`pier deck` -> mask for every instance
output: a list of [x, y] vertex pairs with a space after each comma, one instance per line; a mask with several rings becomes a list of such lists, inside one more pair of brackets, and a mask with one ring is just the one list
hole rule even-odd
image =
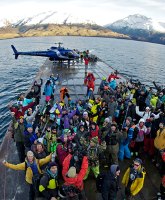
[[[42, 78], [45, 82], [48, 77], [53, 73], [54, 75], [59, 74], [60, 76], [60, 82], [55, 93], [55, 100], [59, 100], [59, 91], [62, 86], [68, 87], [72, 99], [84, 99], [86, 92], [86, 86], [83, 85], [84, 78], [87, 72], [93, 72], [96, 78], [95, 87], [95, 94], [103, 76], [107, 76], [114, 70], [102, 62], [98, 62], [92, 65], [90, 63], [87, 70], [83, 63], [76, 63], [69, 68], [65, 66], [58, 66], [47, 60], [40, 69], [36, 77], [36, 81]], [[28, 186], [25, 182], [24, 175], [25, 177], [25, 172], [21, 171], [16, 171], [6, 168], [2, 166], [2, 162], [4, 159], [11, 163], [18, 163], [18, 157], [13, 139], [11, 137], [11, 127], [9, 127], [0, 149], [0, 167], [1, 171], [0, 176], [0, 199], [7, 200], [28, 200]], [[157, 169], [151, 162], [147, 157], [144, 164], [147, 173], [143, 190], [135, 197], [135, 200], [153, 200], [159, 190], [160, 181], [161, 179]], [[95, 182], [93, 177], [89, 176], [88, 180], [85, 181], [85, 189], [87, 194], [88, 200], [100, 200], [100, 194], [96, 193]], [[133, 160], [125, 160], [122, 162], [120, 162], [121, 174], [121, 178], [123, 175], [123, 173], [131, 163]], [[124, 189], [121, 185], [121, 189], [118, 194], [117, 200], [123, 200], [123, 193]], [[44, 98], [41, 99], [41, 104], [44, 103]], [[121, 79], [124, 80], [124, 78]]]

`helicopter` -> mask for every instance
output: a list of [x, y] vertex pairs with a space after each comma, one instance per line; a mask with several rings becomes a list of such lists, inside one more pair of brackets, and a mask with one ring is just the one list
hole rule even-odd
[[[18, 59], [18, 56], [21, 55], [35, 56], [48, 57], [50, 61], [58, 61], [62, 62], [64, 61], [68, 61], [69, 64], [70, 60], [74, 60], [79, 58], [79, 54], [77, 53], [73, 50], [64, 48], [65, 47], [61, 47], [62, 42], [61, 44], [59, 41], [58, 46], [54, 46], [50, 47], [50, 49], [45, 50], [47, 51], [35, 51], [23, 52], [17, 51], [14, 45], [11, 45], [12, 48], [15, 56], [15, 59]], [[56, 42], [55, 44], [57, 44]]]

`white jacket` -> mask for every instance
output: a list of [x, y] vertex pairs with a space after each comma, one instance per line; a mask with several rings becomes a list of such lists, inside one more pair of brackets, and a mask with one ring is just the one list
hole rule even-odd
[[147, 112], [143, 111], [139, 111], [139, 106], [136, 106], [136, 114], [143, 118], [146, 123], [147, 118], [148, 119], [150, 119], [151, 113], [153, 115], [155, 119], [158, 119], [160, 114], [159, 112], [157, 115], [153, 113], [150, 112], [152, 111]]

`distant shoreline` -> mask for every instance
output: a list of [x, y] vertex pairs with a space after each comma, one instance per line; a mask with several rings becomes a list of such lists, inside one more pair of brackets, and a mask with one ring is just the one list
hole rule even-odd
[[4, 38], [0, 38], [0, 40], [17, 39], [16, 38], [20, 39], [18, 38], [25, 38], [29, 37], [27, 38], [34, 37], [42, 37], [53, 36], [57, 37], [55, 36], [62, 36], [60, 37], [65, 36], [70, 37], [70, 36], [74, 37], [72, 36], [77, 37], [91, 37], [106, 38], [119, 39], [123, 40], [121, 39], [126, 40], [130, 40], [134, 41], [145, 42], [154, 44], [165, 45], [165, 44], [159, 43], [148, 41], [141, 40], [129, 38], [114, 37], [108, 36], [92, 36], [88, 35], [90, 36], [84, 35], [86, 36], [82, 35], [44, 35], [46, 36], [40, 35], [42, 36], [36, 35], [38, 36], [18, 36], [12, 37], [6, 38], [8, 37]]

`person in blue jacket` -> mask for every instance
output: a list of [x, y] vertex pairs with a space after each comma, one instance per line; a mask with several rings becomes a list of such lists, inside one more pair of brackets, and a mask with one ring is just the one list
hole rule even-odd
[[122, 128], [122, 139], [120, 140], [119, 149], [119, 156], [118, 154], [119, 160], [123, 160], [124, 158], [125, 157], [129, 159], [131, 158], [131, 153], [129, 147], [130, 142], [136, 138], [136, 134], [137, 130], [135, 127], [134, 123], [132, 123], [132, 119], [131, 117], [127, 117], [125, 123]]
[[44, 93], [43, 93], [45, 96], [46, 103], [47, 101], [48, 103], [53, 95], [53, 87], [50, 80], [48, 80], [45, 85], [44, 89]]

